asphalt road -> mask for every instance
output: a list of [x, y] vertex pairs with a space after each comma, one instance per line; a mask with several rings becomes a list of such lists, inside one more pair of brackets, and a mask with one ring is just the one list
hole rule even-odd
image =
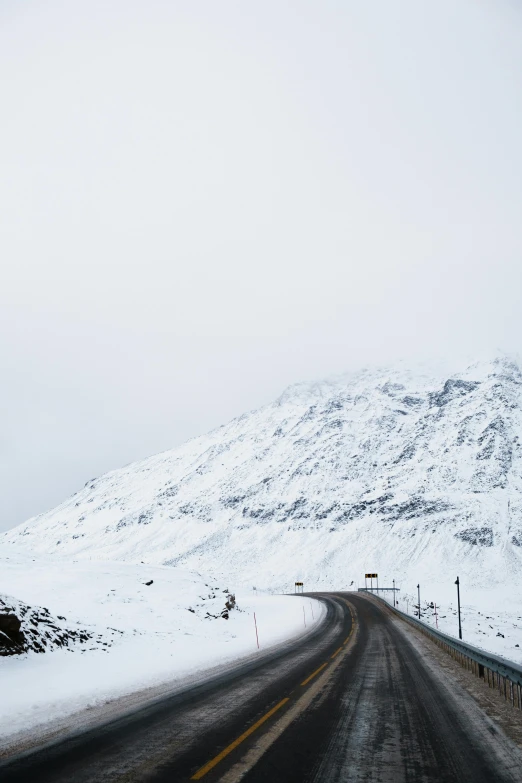
[[168, 697], [120, 719], [39, 750], [0, 766], [1, 783], [106, 783], [111, 780], [126, 783], [201, 780], [205, 783], [261, 783], [335, 783], [458, 783], [522, 783], [522, 756], [519, 750], [492, 726], [472, 699], [448, 686], [429, 666], [387, 612], [363, 595], [342, 593], [317, 595], [327, 604], [327, 619], [317, 632], [258, 661], [251, 662], [195, 688]]

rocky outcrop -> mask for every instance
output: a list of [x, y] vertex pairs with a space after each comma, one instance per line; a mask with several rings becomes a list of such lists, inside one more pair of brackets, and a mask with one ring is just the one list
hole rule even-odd
[[93, 646], [100, 645], [107, 647], [109, 643], [101, 638], [101, 634], [96, 634], [82, 627], [73, 627], [66, 623], [66, 618], [52, 616], [47, 608], [39, 607], [32, 607], [16, 599], [9, 597], [0, 598], [0, 656], [16, 655], [29, 652], [44, 653], [58, 648], [79, 649], [88, 642]]
[[8, 612], [4, 613], [0, 613], [0, 655], [13, 654], [19, 653], [25, 651], [25, 637], [21, 630], [21, 620], [14, 614]]

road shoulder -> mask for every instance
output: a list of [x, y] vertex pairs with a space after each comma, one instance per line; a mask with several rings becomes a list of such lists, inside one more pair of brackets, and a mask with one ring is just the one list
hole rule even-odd
[[[382, 609], [389, 615], [390, 620], [401, 633], [406, 636], [412, 645], [422, 656], [426, 664], [435, 676], [458, 697], [463, 691], [485, 715], [487, 719], [486, 724], [490, 733], [497, 727], [512, 742], [522, 750], [522, 712], [503, 699], [494, 688], [489, 688], [487, 683], [477, 677], [471, 672], [458, 664], [454, 659], [421, 632], [385, 608]], [[463, 709], [468, 704], [464, 700]]]

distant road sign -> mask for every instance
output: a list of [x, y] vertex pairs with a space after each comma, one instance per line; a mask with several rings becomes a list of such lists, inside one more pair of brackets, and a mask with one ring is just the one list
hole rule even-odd
[[365, 574], [365, 578], [368, 579], [378, 578], [378, 574], [376, 573], [367, 573], [369, 574]]

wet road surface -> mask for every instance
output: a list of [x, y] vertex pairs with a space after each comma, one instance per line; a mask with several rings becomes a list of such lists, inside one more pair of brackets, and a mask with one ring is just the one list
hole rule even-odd
[[341, 783], [522, 783], [522, 754], [488, 719], [469, 695], [430, 669], [403, 631], [384, 608], [360, 593], [316, 594], [328, 606], [325, 622], [311, 637], [290, 644], [259, 661], [251, 662], [197, 687], [160, 700], [118, 720], [0, 765], [1, 783], [70, 783], [117, 782], [126, 783], [201, 780], [205, 783], [261, 783]]

